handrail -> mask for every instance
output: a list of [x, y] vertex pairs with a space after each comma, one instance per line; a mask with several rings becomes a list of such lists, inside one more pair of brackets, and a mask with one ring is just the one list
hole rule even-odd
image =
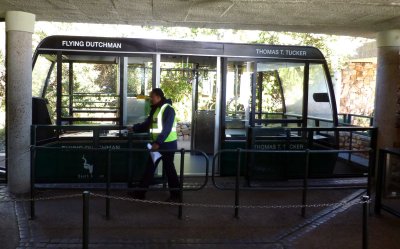
[[338, 132], [343, 131], [369, 131], [378, 129], [375, 127], [363, 127], [345, 126], [341, 126], [339, 127], [277, 127], [271, 128], [257, 127], [253, 127], [251, 128], [255, 130], [258, 129], [279, 129], [285, 131], [329, 131], [333, 132], [338, 131]]
[[[234, 215], [237, 219], [239, 215], [240, 195], [240, 191], [247, 190], [292, 190], [296, 189], [298, 190], [302, 190], [302, 204], [301, 213], [304, 218], [306, 209], [307, 199], [308, 190], [310, 187], [308, 182], [309, 178], [309, 166], [310, 162], [309, 158], [310, 154], [327, 153], [342, 153], [369, 152], [371, 156], [373, 155], [373, 149], [365, 150], [300, 150], [296, 151], [284, 150], [264, 150], [242, 149], [219, 150], [214, 156], [212, 166], [212, 182], [215, 187], [220, 190], [234, 190], [235, 194], [234, 201], [235, 208]], [[280, 187], [244, 187], [240, 186], [240, 180], [241, 154], [244, 153], [255, 153], [278, 154], [294, 153], [297, 154], [305, 154], [306, 160], [304, 171], [303, 183], [301, 187], [288, 187], [284, 188]], [[215, 180], [215, 169], [216, 159], [224, 152], [236, 152], [237, 161], [236, 168], [235, 187], [233, 188], [222, 187], [217, 184]], [[371, 194], [370, 193], [371, 183], [371, 174], [373, 167], [369, 167], [367, 178], [367, 183], [365, 187], [367, 191], [367, 195]], [[321, 187], [315, 188], [312, 189], [326, 189]], [[373, 160], [374, 156], [369, 159]], [[369, 164], [373, 165], [373, 161]], [[365, 188], [363, 186], [357, 188]]]
[[34, 125], [31, 127], [42, 128], [49, 128], [67, 130], [119, 130], [127, 128], [131, 126], [115, 125], [89, 125], [85, 124], [83, 125], [75, 124], [73, 125]]
[[[75, 151], [98, 152], [108, 153], [119, 152], [126, 152], [124, 153], [140, 152], [147, 153], [153, 152], [155, 151], [146, 149], [124, 148], [115, 149], [109, 148], [70, 148], [58, 147], [36, 146], [31, 146], [32, 150], [38, 151], [41, 150], [69, 151]], [[200, 190], [206, 186], [208, 182], [209, 168], [209, 159], [206, 153], [202, 151], [198, 150], [191, 150], [179, 149], [175, 150], [165, 149], [154, 150], [160, 152], [171, 152], [184, 154], [187, 153], [194, 153], [202, 156], [205, 160], [205, 179], [203, 183], [199, 187], [193, 188], [185, 188], [185, 190], [191, 191], [195, 191]], [[163, 190], [179, 190], [179, 188], [163, 188]], [[135, 190], [151, 190], [151, 188], [141, 189], [136, 187]]]
[[[179, 177], [180, 181], [180, 186], [177, 188], [172, 188], [163, 186], [162, 190], [174, 190], [179, 191], [179, 195], [180, 203], [183, 203], [183, 191], [197, 191], [202, 189], [206, 186], [208, 182], [209, 168], [209, 159], [207, 155], [203, 151], [197, 150], [187, 150], [183, 149], [179, 150], [171, 150], [161, 149], [155, 151], [160, 152], [179, 152], [181, 156]], [[31, 216], [33, 219], [35, 212], [35, 172], [36, 168], [35, 163], [38, 150], [53, 150], [60, 151], [58, 150], [73, 151], [79, 151], [100, 152], [107, 153], [106, 172], [106, 182], [105, 191], [107, 196], [111, 195], [110, 194], [111, 186], [111, 175], [112, 171], [111, 164], [111, 152], [140, 152], [149, 153], [153, 150], [144, 149], [122, 148], [124, 149], [94, 148], [70, 148], [39, 146], [31, 146], [31, 165], [30, 169], [31, 173]], [[185, 163], [184, 154], [186, 153], [193, 153], [200, 154], [205, 160], [205, 174], [203, 183], [198, 187], [194, 188], [185, 188], [183, 183], [184, 179], [184, 171]], [[110, 198], [106, 197], [106, 217], [109, 218], [110, 216]], [[142, 191], [140, 190], [150, 191], [154, 190], [154, 188], [149, 187], [145, 188], [134, 188], [135, 191]], [[178, 209], [178, 217], [181, 218], [182, 216], [182, 210], [183, 206], [179, 204]], [[155, 163], [159, 164], [160, 159]], [[128, 166], [131, 167], [131, 164]]]
[[374, 118], [374, 116], [364, 115], [360, 114], [346, 113], [338, 113], [338, 115], [343, 116], [347, 115], [348, 116], [358, 117], [365, 118]]
[[400, 157], [400, 149], [398, 148], [384, 148], [379, 150], [378, 164], [377, 177], [376, 186], [375, 209], [375, 214], [381, 214], [381, 210], [384, 210], [389, 213], [395, 216], [400, 217], [400, 210], [397, 210], [387, 205], [385, 205], [382, 201], [383, 197], [382, 197], [384, 189], [383, 189], [386, 184], [385, 181], [387, 177], [386, 175], [387, 173], [386, 164], [387, 160], [386, 156], [389, 155], [394, 155], [398, 157]]
[[358, 114], [344, 113], [339, 113], [338, 116], [342, 116], [342, 120], [344, 121], [339, 123], [342, 124], [352, 125], [352, 118], [355, 117], [366, 119], [369, 119], [369, 126], [373, 126], [374, 116], [370, 116]]
[[[221, 158], [221, 154], [226, 153], [245, 153], [268, 154], [313, 154], [330, 153], [334, 154], [339, 153], [373, 153], [373, 149], [359, 150], [311, 150], [308, 149], [304, 150], [268, 150], [246, 149], [223, 149], [214, 154], [212, 165], [211, 170], [212, 168], [212, 172], [211, 179], [213, 184], [217, 189], [224, 190], [234, 190], [234, 188], [229, 188], [220, 186], [215, 179], [216, 177], [216, 168], [217, 160]], [[240, 190], [266, 190], [270, 189], [275, 190], [283, 190], [298, 189], [300, 188], [295, 186], [285, 187], [273, 187], [267, 186], [269, 187], [241, 187]], [[237, 167], [241, 167], [238, 164]], [[314, 188], [321, 189], [316, 187]], [[238, 168], [235, 169], [238, 170]]]
[[[108, 97], [114, 97], [118, 98], [121, 97], [117, 94], [113, 93], [79, 93], [77, 92], [72, 94], [74, 96], [98, 96], [100, 95]], [[67, 97], [71, 95], [68, 94], [63, 94], [62, 97]]]

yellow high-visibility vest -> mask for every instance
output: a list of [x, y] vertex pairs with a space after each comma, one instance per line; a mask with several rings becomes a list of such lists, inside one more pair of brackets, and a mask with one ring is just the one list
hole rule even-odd
[[[166, 107], [169, 106], [173, 108], [170, 104], [167, 103], [157, 108], [152, 117], [152, 122], [150, 130], [151, 136], [153, 141], [157, 141], [156, 140], [158, 136], [162, 131], [163, 127], [162, 122], [163, 114]], [[175, 116], [172, 128], [170, 132], [164, 142], [169, 142], [176, 141], [177, 139], [176, 125], [177, 126], [176, 118]]]

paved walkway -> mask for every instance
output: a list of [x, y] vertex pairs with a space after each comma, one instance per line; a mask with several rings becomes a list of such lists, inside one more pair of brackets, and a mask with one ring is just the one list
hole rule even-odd
[[[361, 205], [357, 203], [363, 191], [349, 190], [326, 190], [322, 191], [312, 190], [309, 195], [308, 203], [346, 202], [348, 205], [312, 208], [308, 208], [306, 218], [302, 218], [299, 209], [240, 209], [240, 219], [233, 218], [233, 208], [214, 208], [184, 207], [183, 212], [184, 216], [182, 220], [177, 219], [177, 207], [149, 204], [136, 203], [124, 200], [111, 200], [111, 217], [108, 221], [105, 217], [105, 200], [92, 195], [90, 203], [90, 248], [128, 248], [171, 249], [198, 248], [223, 249], [228, 248], [239, 249], [246, 248], [276, 249], [291, 248], [296, 249], [325, 248], [361, 248]], [[2, 221], [0, 227], [2, 248], [81, 248], [82, 202], [80, 196], [66, 199], [38, 201], [36, 205], [36, 219], [29, 220], [29, 204], [21, 202], [0, 202], [0, 208]], [[399, 248], [400, 219], [383, 213], [382, 217], [371, 217], [370, 226], [370, 249], [379, 248]], [[243, 192], [241, 198], [241, 205], [275, 205], [300, 204], [301, 191]], [[233, 191], [220, 191], [210, 187], [198, 192], [185, 192], [184, 200], [189, 203], [233, 204]], [[65, 195], [79, 195], [81, 191], [48, 191], [38, 193], [43, 197]], [[147, 198], [153, 200], [164, 200], [168, 195], [163, 192], [150, 192]], [[0, 185], [0, 200], [9, 198], [6, 186]], [[112, 196], [127, 197], [123, 191], [113, 191]]]
[[19, 241], [19, 232], [16, 213], [16, 206], [14, 202], [5, 202], [5, 200], [8, 200], [13, 197], [9, 193], [5, 185], [0, 185], [0, 248], [6, 248], [4, 249], [13, 248], [17, 248]]

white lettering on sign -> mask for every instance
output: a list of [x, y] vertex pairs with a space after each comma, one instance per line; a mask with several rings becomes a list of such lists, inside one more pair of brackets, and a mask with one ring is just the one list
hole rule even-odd
[[255, 149], [260, 150], [301, 150], [305, 149], [304, 144], [292, 143], [288, 144], [273, 143], [269, 144], [255, 144], [254, 147]]
[[273, 49], [256, 49], [256, 53], [258, 54], [267, 55], [279, 55], [281, 54], [281, 50]]
[[257, 48], [256, 51], [257, 54], [262, 55], [273, 55], [292, 56], [299, 56], [303, 57], [307, 56], [307, 51], [303, 50], [298, 50], [280, 49], [261, 49]]
[[62, 46], [65, 47], [83, 47], [84, 45], [84, 41], [64, 41], [63, 39], [62, 44]]
[[286, 54], [286, 55], [293, 56], [306, 56], [307, 54], [307, 52], [303, 50], [285, 50]]
[[100, 42], [82, 41], [67, 41], [63, 40], [62, 43], [62, 47], [77, 47], [96, 48], [117, 48], [121, 49], [122, 48], [122, 44], [117, 42]]
[[[85, 146], [79, 145], [62, 145], [61, 148], [68, 149], [79, 149], [81, 148], [86, 149], [84, 148], [89, 149], [94, 147], [90, 145], [83, 145]], [[119, 149], [122, 147], [119, 145], [100, 145], [100, 148], [103, 149]]]

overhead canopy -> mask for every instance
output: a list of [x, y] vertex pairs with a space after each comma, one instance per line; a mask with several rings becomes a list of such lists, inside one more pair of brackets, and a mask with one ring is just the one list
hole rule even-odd
[[148, 0], [71, 0], [67, 1], [59, 0], [37, 0], [33, 1], [19, 0], [0, 0], [0, 17], [4, 17], [4, 13], [9, 10], [16, 10], [34, 13], [39, 21], [80, 22], [93, 23], [148, 25], [182, 26], [195, 27], [246, 29], [305, 32], [373, 37], [376, 32], [400, 27], [400, 0], [267, 0]]

